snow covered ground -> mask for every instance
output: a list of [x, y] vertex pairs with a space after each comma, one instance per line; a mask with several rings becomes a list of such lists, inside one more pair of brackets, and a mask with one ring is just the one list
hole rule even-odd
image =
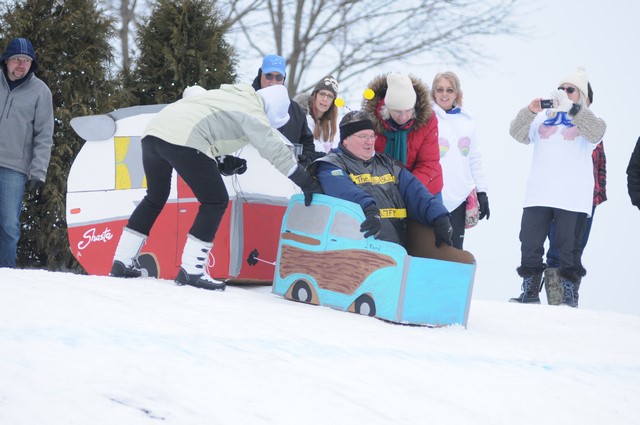
[[291, 302], [270, 294], [270, 287], [232, 287], [221, 294], [152, 279], [128, 280], [37, 271], [0, 269], [0, 425], [18, 425], [197, 424], [475, 424], [568, 425], [639, 424], [640, 410], [640, 316], [564, 307], [514, 305], [506, 302], [472, 300], [468, 329], [457, 327], [434, 329], [393, 325], [372, 318]]

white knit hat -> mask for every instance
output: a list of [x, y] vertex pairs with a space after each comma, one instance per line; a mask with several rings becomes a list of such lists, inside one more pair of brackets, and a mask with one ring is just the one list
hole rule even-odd
[[582, 99], [588, 99], [588, 77], [585, 68], [581, 66], [575, 72], [568, 75], [560, 81], [559, 85], [566, 84], [571, 84], [578, 88], [582, 94]]
[[387, 89], [385, 97], [385, 104], [389, 109], [396, 110], [408, 110], [414, 108], [417, 96], [411, 80], [408, 76], [397, 74], [389, 74], [387, 77]]
[[280, 128], [288, 122], [290, 117], [288, 113], [288, 109], [290, 105], [290, 100], [287, 89], [284, 85], [274, 85], [258, 90], [257, 92], [263, 100], [265, 113], [272, 127], [276, 128]]

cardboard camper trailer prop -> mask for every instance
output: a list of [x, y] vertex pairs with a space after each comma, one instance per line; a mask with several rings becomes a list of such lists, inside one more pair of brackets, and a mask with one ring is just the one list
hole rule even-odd
[[[71, 124], [77, 134], [86, 141], [72, 165], [67, 182], [66, 213], [70, 246], [74, 256], [89, 274], [106, 276], [110, 272], [113, 256], [123, 228], [138, 202], [142, 200], [146, 191], [146, 182], [142, 166], [141, 135], [147, 123], [164, 105], [148, 105], [119, 109], [108, 114], [73, 118]], [[246, 145], [237, 155], [247, 160], [248, 170], [243, 174], [223, 178], [230, 197], [230, 202], [216, 235], [214, 246], [209, 256], [209, 272], [213, 277], [253, 283], [271, 283], [273, 279], [273, 265], [261, 261], [251, 267], [246, 260], [254, 250], [265, 258], [275, 259], [281, 222], [289, 198], [300, 190], [293, 183], [262, 158], [251, 145]], [[199, 205], [190, 189], [174, 171], [169, 199], [141, 251], [140, 262], [151, 276], [174, 280], [180, 268], [182, 249]]]
[[366, 315], [397, 323], [432, 326], [462, 325], [466, 328], [476, 266], [474, 256], [468, 252], [444, 245], [436, 249], [433, 229], [414, 222], [408, 223], [406, 248], [398, 244], [364, 237], [360, 230], [360, 224], [365, 218], [361, 208], [358, 204], [323, 195], [314, 195], [313, 203], [305, 208], [303, 195], [295, 195], [291, 199], [282, 222], [273, 288], [272, 292], [288, 299]]

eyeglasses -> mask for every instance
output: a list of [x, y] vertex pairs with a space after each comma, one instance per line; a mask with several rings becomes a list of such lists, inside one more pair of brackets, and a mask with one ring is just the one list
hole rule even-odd
[[566, 91], [567, 94], [572, 94], [577, 90], [573, 87], [558, 87], [558, 90], [562, 90]]
[[326, 98], [331, 101], [335, 99], [335, 97], [332, 93], [326, 92], [317, 92], [317, 95], [322, 97]]
[[371, 135], [352, 135], [352, 137], [355, 137], [359, 139], [363, 142], [369, 140], [375, 141], [376, 136], [375, 133]]
[[279, 82], [283, 81], [284, 77], [282, 74], [279, 74], [269, 73], [267, 74], [263, 74], [267, 80], [271, 81], [272, 80], [275, 78], [275, 80]]
[[455, 93], [455, 91], [453, 88], [449, 88], [445, 89], [441, 87], [438, 87], [435, 91], [440, 94], [445, 92], [446, 90], [446, 93], [451, 94]]

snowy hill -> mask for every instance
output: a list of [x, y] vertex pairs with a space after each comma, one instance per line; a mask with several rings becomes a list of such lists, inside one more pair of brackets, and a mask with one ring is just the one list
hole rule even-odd
[[514, 305], [504, 302], [472, 300], [468, 329], [457, 327], [434, 329], [393, 325], [371, 318], [287, 301], [271, 294], [268, 287], [232, 287], [220, 294], [153, 279], [128, 280], [37, 271], [0, 269], [0, 425], [127, 424], [322, 424], [546, 424], [638, 424], [640, 408], [640, 316], [559, 307]]

